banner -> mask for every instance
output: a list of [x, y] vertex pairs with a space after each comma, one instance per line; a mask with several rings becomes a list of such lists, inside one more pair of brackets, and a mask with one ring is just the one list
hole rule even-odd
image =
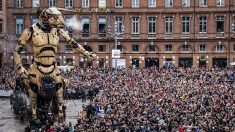
[[117, 61], [117, 68], [126, 68], [126, 59], [112, 59], [112, 67], [115, 68], [115, 64], [116, 62], [114, 61]]
[[114, 49], [116, 50], [112, 50], [112, 58], [120, 58], [120, 50], [118, 49]]

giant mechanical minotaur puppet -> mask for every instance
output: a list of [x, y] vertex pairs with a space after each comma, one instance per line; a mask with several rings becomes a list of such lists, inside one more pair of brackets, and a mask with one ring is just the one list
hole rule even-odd
[[[15, 62], [18, 68], [20, 74], [24, 75], [27, 78], [26, 81], [29, 87], [27, 90], [29, 94], [32, 111], [32, 118], [35, 119], [37, 118], [37, 102], [38, 96], [42, 97], [50, 102], [48, 107], [50, 112], [51, 106], [51, 99], [54, 95], [56, 99], [56, 104], [58, 108], [58, 117], [63, 119], [63, 112], [62, 108], [63, 104], [63, 92], [64, 80], [60, 74], [60, 72], [57, 67], [56, 62], [56, 55], [58, 48], [59, 40], [59, 36], [61, 36], [66, 40], [67, 44], [71, 45], [75, 50], [76, 53], [80, 53], [89, 59], [95, 59], [96, 55], [93, 53], [87, 51], [64, 31], [63, 29], [65, 25], [62, 15], [58, 8], [50, 8], [43, 10], [40, 14], [39, 18], [39, 22], [33, 25], [29, 28], [24, 30], [19, 39], [19, 41], [15, 48], [14, 57]], [[34, 53], [34, 62], [30, 67], [28, 71], [22, 66], [20, 53], [23, 49], [28, 42], [32, 45]]]

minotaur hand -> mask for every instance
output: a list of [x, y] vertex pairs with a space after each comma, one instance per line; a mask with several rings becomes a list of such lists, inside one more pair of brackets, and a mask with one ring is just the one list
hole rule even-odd
[[21, 65], [18, 69], [18, 73], [23, 77], [26, 78], [28, 77], [28, 71], [22, 66]]
[[85, 51], [85, 57], [89, 58], [87, 59], [95, 60], [96, 58], [96, 54], [92, 52]]

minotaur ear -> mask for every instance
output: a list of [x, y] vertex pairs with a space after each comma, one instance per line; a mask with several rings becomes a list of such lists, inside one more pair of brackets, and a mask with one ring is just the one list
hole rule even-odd
[[37, 14], [36, 12], [37, 17], [39, 17], [43, 11], [43, 10], [40, 6], [37, 10]]
[[60, 11], [63, 12], [61, 11], [67, 12], [71, 12], [76, 13], [76, 10], [71, 10], [63, 8], [58, 8], [56, 9]]
[[43, 11], [42, 11], [40, 15], [40, 19], [44, 21], [48, 20], [48, 15], [45, 10]]

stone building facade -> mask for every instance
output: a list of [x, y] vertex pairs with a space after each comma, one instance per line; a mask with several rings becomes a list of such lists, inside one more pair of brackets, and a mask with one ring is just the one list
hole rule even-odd
[[[138, 67], [142, 68], [151, 66], [164, 67], [162, 66], [189, 67], [211, 67], [216, 66], [223, 67], [228, 66], [231, 62], [235, 61], [235, 31], [234, 27], [235, 21], [235, 4], [233, 0], [11, 0], [6, 2], [7, 22], [6, 26], [8, 37], [5, 41], [8, 45], [7, 50], [8, 56], [2, 59], [8, 60], [8, 65], [13, 65], [11, 57], [19, 36], [23, 29], [27, 28], [37, 21], [35, 13], [35, 9], [39, 7], [46, 8], [54, 6], [74, 11], [75, 12], [63, 12], [65, 20], [68, 21], [73, 17], [80, 22], [81, 30], [73, 30], [70, 26], [66, 27], [67, 32], [72, 36], [82, 45], [88, 50], [95, 52], [98, 55], [97, 60], [90, 62], [80, 55], [73, 53], [72, 47], [67, 46], [63, 40], [59, 44], [59, 52], [57, 57], [58, 65], [74, 65], [100, 67], [106, 66], [110, 67], [115, 65], [115, 60], [112, 59], [112, 50], [115, 49], [115, 36], [116, 38], [116, 47], [121, 50], [120, 59], [116, 60], [118, 66], [131, 67]], [[32, 64], [32, 51], [28, 45], [23, 54], [23, 63]]]

